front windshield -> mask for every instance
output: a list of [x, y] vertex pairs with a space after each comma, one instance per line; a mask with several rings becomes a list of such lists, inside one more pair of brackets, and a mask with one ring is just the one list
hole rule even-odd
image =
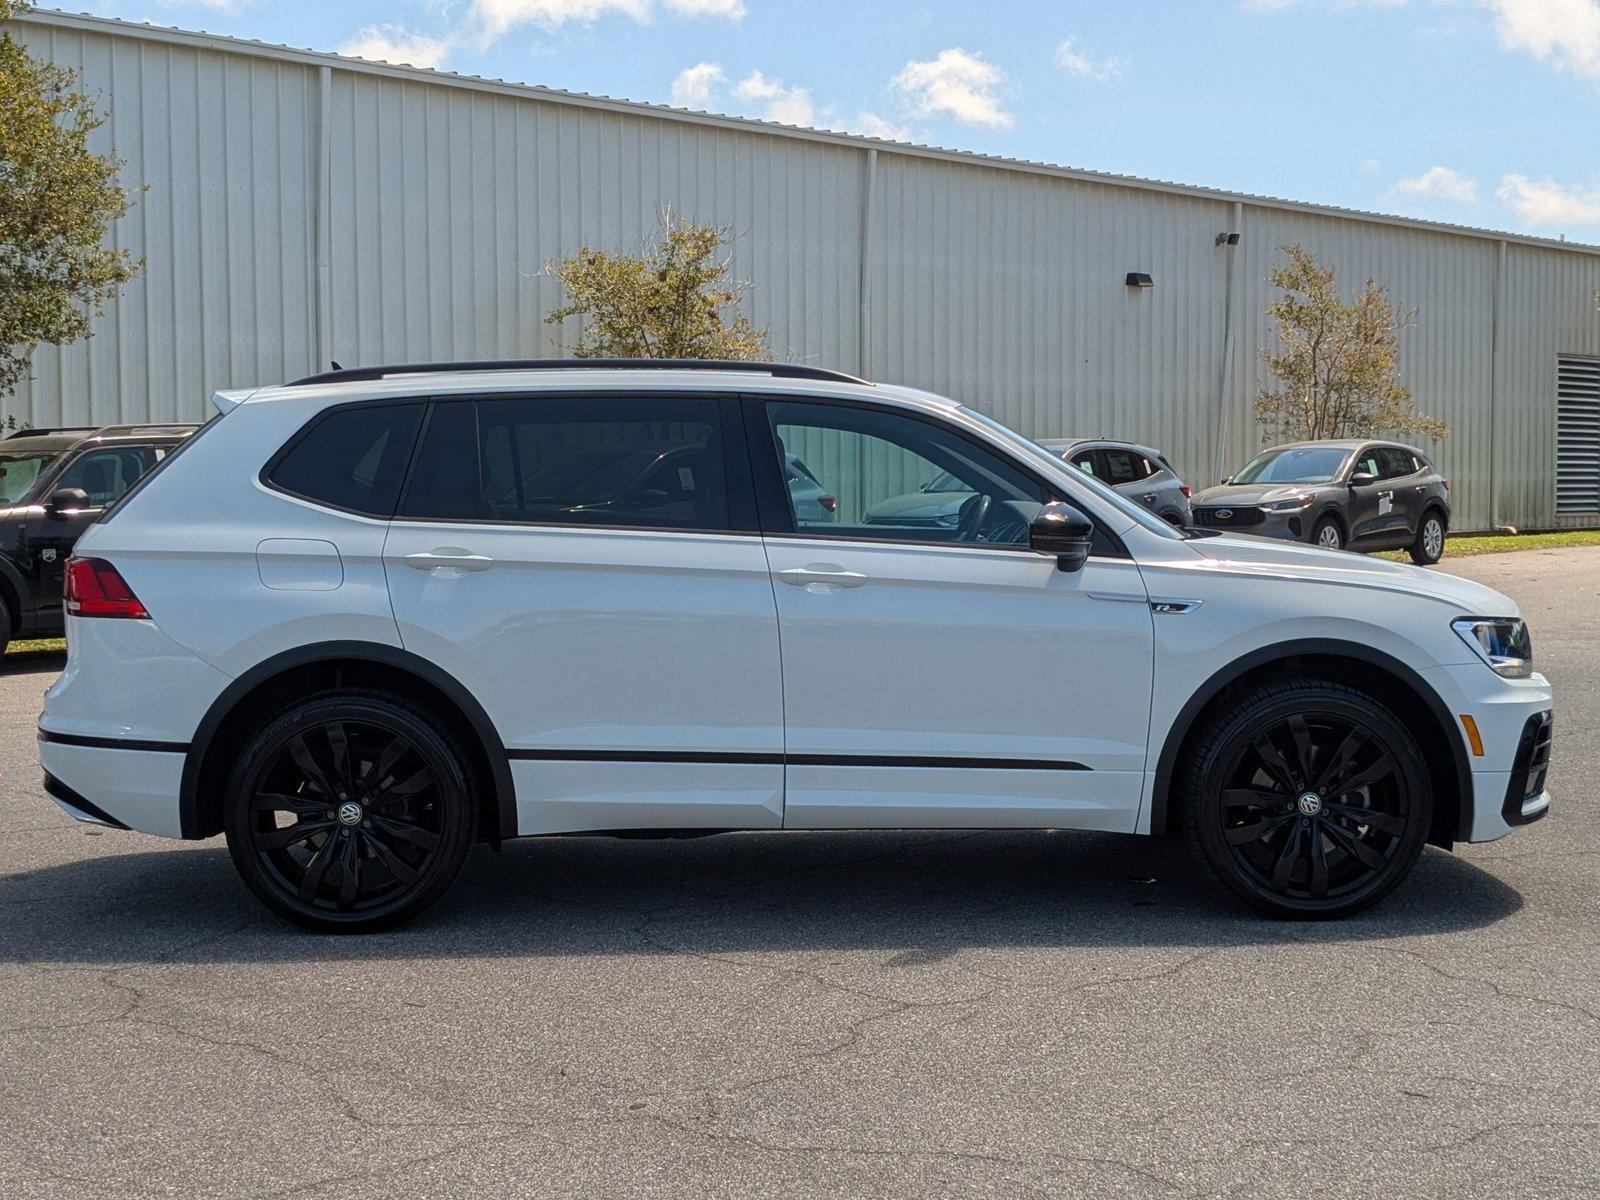
[[1233, 478], [1232, 482], [1239, 484], [1260, 484], [1327, 483], [1337, 478], [1350, 452], [1346, 447], [1294, 447], [1266, 451], [1256, 457]]
[[42, 453], [0, 452], [0, 503], [9, 504], [18, 503], [30, 493], [40, 476], [60, 455], [53, 453]]
[[1002, 437], [1009, 444], [1037, 463], [1049, 464], [1051, 476], [1064, 470], [1071, 474], [1075, 485], [1087, 487], [1097, 498], [1145, 528], [1170, 539], [1183, 540], [1187, 535], [1155, 514], [1122, 495], [1092, 476], [1073, 470], [1058, 456], [989, 417], [967, 406], [962, 406], [961, 411]]

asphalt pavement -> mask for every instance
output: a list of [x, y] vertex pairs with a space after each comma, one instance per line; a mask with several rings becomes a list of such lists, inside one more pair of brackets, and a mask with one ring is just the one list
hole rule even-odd
[[1426, 853], [1408, 885], [1377, 909], [1334, 925], [1260, 920], [1207, 886], [1176, 843], [1103, 835], [1028, 833], [744, 834], [688, 841], [532, 840], [477, 852], [451, 893], [417, 923], [387, 935], [342, 938], [301, 933], [263, 911], [237, 880], [221, 839], [190, 845], [73, 824], [42, 795], [32, 735], [40, 697], [62, 660], [10, 656], [0, 670], [0, 1196], [627, 1196], [631, 1197], [1000, 1196], [1600, 1196], [1600, 822], [1592, 787], [1600, 767], [1600, 549], [1578, 549], [1449, 561], [1447, 567], [1510, 592], [1533, 622], [1539, 663], [1558, 690], [1550, 818], [1499, 843]]

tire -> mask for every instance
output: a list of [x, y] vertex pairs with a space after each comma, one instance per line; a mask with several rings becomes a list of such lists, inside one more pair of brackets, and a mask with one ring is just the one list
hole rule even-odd
[[0, 657], [4, 654], [15, 631], [13, 620], [7, 604], [0, 602]]
[[1378, 901], [1404, 880], [1421, 854], [1432, 817], [1431, 786], [1420, 749], [1396, 716], [1376, 700], [1352, 688], [1315, 679], [1266, 684], [1219, 710], [1200, 730], [1181, 793], [1183, 834], [1193, 854], [1217, 883], [1263, 913], [1287, 919], [1330, 919], [1350, 914]]
[[1428, 509], [1419, 525], [1416, 537], [1409, 549], [1412, 562], [1421, 565], [1432, 565], [1438, 562], [1442, 556], [1446, 538], [1447, 526], [1444, 516], [1438, 509]]
[[224, 792], [224, 828], [231, 856], [246, 884], [269, 909], [306, 928], [329, 932], [373, 931], [398, 925], [432, 904], [457, 876], [475, 839], [478, 810], [463, 749], [425, 710], [386, 692], [351, 689], [317, 695], [290, 706], [251, 737], [237, 759]]
[[1312, 543], [1326, 549], [1339, 550], [1343, 549], [1346, 543], [1344, 530], [1337, 518], [1330, 515], [1321, 518], [1314, 527], [1312, 539]]

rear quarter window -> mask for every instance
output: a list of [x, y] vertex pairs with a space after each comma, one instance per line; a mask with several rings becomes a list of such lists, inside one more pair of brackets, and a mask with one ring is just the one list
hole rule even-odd
[[426, 404], [421, 401], [396, 404], [364, 403], [333, 410], [316, 418], [279, 453], [263, 474], [267, 483], [278, 490], [334, 508], [372, 517], [392, 518]]

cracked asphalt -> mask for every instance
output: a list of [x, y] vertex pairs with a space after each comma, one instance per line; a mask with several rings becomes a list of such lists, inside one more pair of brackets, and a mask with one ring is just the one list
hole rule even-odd
[[747, 834], [681, 842], [549, 839], [478, 852], [448, 897], [416, 924], [388, 935], [342, 939], [298, 932], [262, 911], [237, 880], [221, 840], [187, 845], [73, 824], [42, 796], [34, 755], [33, 720], [59, 658], [7, 659], [0, 677], [0, 1196], [150, 1196], [1218, 1196], [1600, 1196], [1600, 826], [1590, 782], [1600, 773], [1600, 549], [1464, 559], [1450, 567], [1509, 591], [1525, 608], [1559, 699], [1550, 818], [1499, 843], [1426, 854], [1409, 884], [1378, 909], [1336, 925], [1281, 924], [1253, 917], [1207, 887], [1176, 844], [1101, 835], [1030, 833]]

